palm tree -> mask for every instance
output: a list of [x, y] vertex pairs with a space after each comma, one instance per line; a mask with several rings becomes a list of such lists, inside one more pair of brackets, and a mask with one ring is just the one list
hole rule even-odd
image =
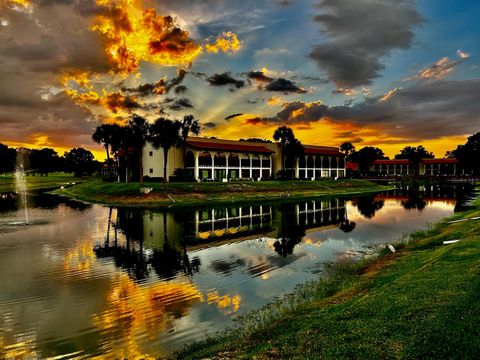
[[341, 144], [339, 148], [340, 148], [340, 151], [344, 153], [347, 157], [352, 153], [355, 151], [355, 147], [352, 143], [348, 142], [345, 142]]
[[118, 125], [110, 124], [104, 124], [97, 127], [95, 131], [92, 135], [92, 138], [96, 143], [103, 144], [106, 152], [107, 162], [110, 174], [110, 152], [112, 144], [114, 140], [115, 133], [117, 130]]
[[294, 140], [295, 138], [293, 131], [291, 128], [285, 126], [281, 126], [275, 130], [273, 137], [275, 141], [279, 141], [281, 145], [282, 166], [282, 170], [285, 170], [286, 148], [287, 144], [288, 144]]
[[179, 132], [182, 124], [178, 121], [174, 121], [164, 118], [158, 118], [150, 127], [149, 140], [152, 144], [155, 149], [162, 148], [164, 153], [164, 177], [163, 182], [168, 182], [167, 172], [168, 152], [170, 148], [178, 144], [180, 139], [180, 135]]
[[295, 172], [294, 174], [296, 161], [300, 156], [304, 155], [305, 148], [304, 147], [298, 139], [294, 138], [293, 137], [285, 146], [285, 151], [287, 155], [291, 157], [293, 162], [294, 166], [292, 166], [292, 178], [296, 177], [295, 176]]
[[183, 119], [180, 124], [180, 130], [181, 142], [183, 149], [183, 157], [184, 163], [185, 165], [186, 151], [187, 139], [190, 133], [197, 135], [200, 133], [201, 129], [199, 122], [198, 118], [197, 120], [193, 115], [185, 115]]
[[130, 145], [133, 146], [137, 154], [139, 163], [139, 178], [140, 184], [143, 184], [143, 149], [146, 143], [149, 132], [149, 125], [145, 118], [138, 115], [134, 114], [129, 121], [128, 126], [130, 130]]

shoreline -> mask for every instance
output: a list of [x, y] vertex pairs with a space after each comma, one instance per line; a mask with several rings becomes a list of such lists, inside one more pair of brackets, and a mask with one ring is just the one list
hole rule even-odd
[[[168, 184], [152, 183], [146, 183], [142, 186], [137, 183], [105, 183], [99, 180], [90, 180], [77, 185], [51, 191], [49, 193], [88, 203], [109, 206], [118, 206], [154, 208], [170, 207], [168, 208], [196, 207], [271, 201], [294, 200], [317, 197], [345, 196], [365, 194], [392, 189], [392, 187], [377, 184], [363, 180], [340, 179], [342, 180], [294, 181], [237, 182], [231, 183], [172, 183]], [[141, 194], [141, 188], [151, 188], [150, 194]]]
[[[178, 359], [322, 358], [445, 358], [454, 353], [462, 358], [473, 358], [480, 352], [480, 341], [478, 325], [480, 321], [480, 300], [477, 293], [480, 288], [480, 243], [477, 235], [480, 230], [480, 220], [449, 222], [480, 216], [480, 196], [476, 196], [470, 208], [438, 221], [427, 229], [414, 232], [406, 241], [393, 243], [397, 251], [393, 254], [384, 246], [374, 255], [354, 264], [335, 264], [328, 267], [325, 276], [318, 280], [299, 286], [294, 292], [242, 317], [240, 327], [190, 344], [170, 356]], [[457, 243], [447, 245], [442, 242], [459, 238]]]

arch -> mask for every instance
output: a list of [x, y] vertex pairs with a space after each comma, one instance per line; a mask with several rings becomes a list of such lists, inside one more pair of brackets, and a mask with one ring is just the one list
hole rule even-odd
[[185, 167], [188, 168], [193, 168], [195, 165], [195, 159], [194, 155], [192, 151], [188, 151], [185, 156]]
[[260, 167], [260, 156], [257, 154], [256, 154], [252, 156], [252, 167], [256, 167], [256, 168]]
[[199, 166], [212, 166], [212, 157], [210, 153], [206, 151], [204, 152], [202, 152], [199, 156]]
[[332, 157], [331, 160], [331, 168], [337, 168], [338, 160], [337, 162], [337, 157]]
[[314, 168], [314, 159], [312, 155], [308, 155], [306, 163], [307, 166], [305, 167], [310, 168]]
[[306, 166], [306, 160], [305, 156], [301, 155], [302, 156], [299, 156], [298, 160], [299, 168], [305, 168]]
[[322, 168], [330, 168], [330, 158], [328, 157], [323, 157], [322, 166]]
[[221, 153], [219, 152], [215, 154], [214, 159], [214, 166], [217, 167], [226, 167], [227, 162], [225, 153]]
[[269, 155], [262, 155], [261, 159], [262, 163], [262, 167], [265, 168], [270, 168], [271, 166], [271, 160]]
[[322, 160], [320, 156], [318, 155], [316, 155], [315, 158], [315, 168], [319, 168], [323, 167], [321, 165]]
[[241, 167], [244, 168], [250, 168], [250, 158], [248, 154], [242, 154], [240, 157]]
[[238, 155], [236, 154], [230, 154], [228, 157], [228, 161], [229, 167], [240, 167], [240, 160]]

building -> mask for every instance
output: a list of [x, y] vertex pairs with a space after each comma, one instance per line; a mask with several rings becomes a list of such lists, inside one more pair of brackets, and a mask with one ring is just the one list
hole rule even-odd
[[[176, 170], [185, 168], [190, 178], [200, 181], [224, 181], [246, 179], [259, 180], [273, 178], [282, 168], [282, 158], [280, 143], [261, 143], [245, 141], [237, 141], [207, 138], [191, 137], [186, 142], [185, 162], [183, 158], [183, 147], [169, 149], [167, 165], [167, 176], [172, 176]], [[345, 177], [345, 155], [334, 147], [304, 145], [305, 153], [294, 161], [287, 156], [285, 163], [285, 169], [291, 171], [293, 177], [301, 179], [315, 179], [323, 177]], [[148, 143], [143, 150], [143, 174], [152, 178], [163, 178], [164, 172], [164, 158], [163, 149], [154, 149], [152, 145]]]
[[415, 174], [422, 176], [454, 176], [462, 174], [459, 168], [458, 170], [458, 160], [454, 158], [439, 158], [437, 159], [422, 159], [418, 165], [415, 164], [407, 159], [375, 160], [370, 167], [370, 170], [373, 174], [381, 176], [407, 176]]

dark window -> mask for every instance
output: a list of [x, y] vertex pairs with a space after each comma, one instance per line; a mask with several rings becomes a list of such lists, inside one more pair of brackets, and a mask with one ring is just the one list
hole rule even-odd
[[153, 174], [153, 168], [150, 168], [149, 171], [150, 174]]
[[153, 151], [149, 151], [149, 156], [152, 157], [153, 155]]

